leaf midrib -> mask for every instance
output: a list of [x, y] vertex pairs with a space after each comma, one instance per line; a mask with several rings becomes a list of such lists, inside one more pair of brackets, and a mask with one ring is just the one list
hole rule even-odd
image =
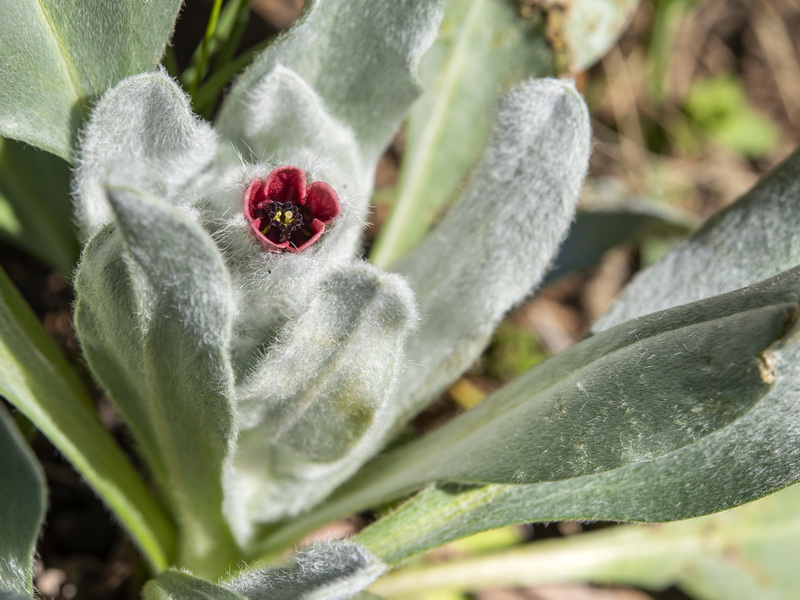
[[397, 259], [402, 250], [402, 245], [408, 233], [407, 224], [424, 196], [420, 188], [430, 167], [432, 154], [437, 145], [436, 140], [441, 138], [449, 106], [457, 89], [461, 72], [465, 69], [467, 52], [472, 35], [481, 22], [480, 16], [486, 5], [486, 0], [474, 0], [471, 4], [456, 37], [456, 41], [451, 52], [442, 69], [441, 84], [422, 137], [417, 147], [419, 151], [411, 153], [411, 160], [404, 169], [409, 174], [402, 179], [402, 186], [393, 211], [382, 237], [371, 260], [376, 265], [384, 269]]
[[39, 9], [42, 15], [44, 22], [51, 34], [54, 41], [68, 79], [72, 87], [71, 91], [74, 98], [74, 103], [83, 116], [86, 116], [86, 108], [80, 105], [80, 100], [87, 96], [86, 92], [81, 83], [80, 77], [66, 45], [53, 19], [49, 9], [46, 5], [46, 0], [35, 0], [36, 5]]

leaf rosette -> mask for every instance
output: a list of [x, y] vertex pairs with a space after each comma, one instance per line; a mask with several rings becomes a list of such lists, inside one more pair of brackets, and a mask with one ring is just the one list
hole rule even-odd
[[[589, 155], [588, 120], [583, 102], [569, 82], [542, 80], [523, 84], [501, 101], [493, 139], [463, 199], [422, 247], [391, 274], [373, 267], [358, 257], [374, 165], [416, 90], [413, 72], [423, 44], [430, 43], [441, 10], [417, 9], [416, 39], [383, 41], [406, 58], [392, 61], [394, 80], [410, 90], [388, 103], [380, 91], [386, 68], [365, 64], [359, 98], [340, 98], [316, 80], [309, 62], [274, 59], [308, 33], [316, 11], [241, 78], [222, 110], [216, 129], [193, 115], [187, 97], [163, 71], [130, 77], [107, 92], [96, 105], [83, 135], [73, 187], [85, 246], [76, 277], [76, 329], [88, 363], [127, 423], [182, 526], [179, 563], [206, 571], [221, 543], [247, 548], [261, 525], [296, 515], [319, 503], [384, 445], [389, 437], [476, 358], [503, 313], [528, 294], [544, 272], [571, 219]], [[370, 123], [348, 106], [353, 101], [370, 106]], [[505, 200], [508, 188], [520, 201]], [[450, 310], [459, 297], [463, 310]], [[524, 268], [508, 268], [524, 259]]]

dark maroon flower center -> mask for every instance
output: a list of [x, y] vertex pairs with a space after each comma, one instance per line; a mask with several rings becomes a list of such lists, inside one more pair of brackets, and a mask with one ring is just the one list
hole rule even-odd
[[[275, 202], [269, 200], [265, 203], [261, 203], [253, 212], [253, 217], [261, 219], [261, 232], [269, 239], [278, 243], [283, 243], [290, 239], [293, 233], [298, 231], [302, 232], [305, 224], [305, 216], [301, 207], [293, 202]], [[306, 236], [311, 237], [310, 233], [306, 231]]]

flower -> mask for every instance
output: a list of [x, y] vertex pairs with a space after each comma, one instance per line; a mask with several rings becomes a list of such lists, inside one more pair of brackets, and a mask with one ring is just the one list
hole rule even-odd
[[325, 226], [338, 216], [340, 209], [339, 199], [335, 191], [326, 183], [318, 181], [307, 187], [305, 174], [299, 167], [285, 166], [273, 170], [265, 180], [257, 179], [250, 183], [244, 195], [244, 213], [256, 237], [266, 251], [275, 253], [287, 250], [296, 253], [301, 252], [319, 239], [325, 230]]

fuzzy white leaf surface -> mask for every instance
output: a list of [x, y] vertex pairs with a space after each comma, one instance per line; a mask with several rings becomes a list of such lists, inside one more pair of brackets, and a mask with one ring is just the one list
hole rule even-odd
[[[232, 297], [229, 278], [222, 257], [208, 235], [180, 209], [175, 209], [142, 191], [116, 182], [107, 195], [116, 220], [96, 234], [87, 246], [76, 276], [76, 331], [90, 366], [132, 428], [140, 446], [170, 498], [190, 541], [185, 550], [198, 554], [190, 560], [203, 561], [228, 532], [221, 513], [221, 477], [223, 460], [235, 433], [232, 400], [233, 376], [228, 357], [230, 344]], [[127, 170], [113, 173], [118, 180], [138, 179]]]
[[300, 551], [287, 566], [246, 573], [225, 584], [226, 588], [250, 600], [348, 600], [363, 590], [388, 568], [364, 547], [354, 542], [344, 541], [339, 542], [314, 544]]
[[279, 336], [236, 390], [240, 433], [228, 480], [226, 509], [239, 537], [248, 538], [248, 522], [269, 521], [299, 513], [320, 501], [378, 450], [386, 431], [393, 425], [396, 412], [392, 402], [398, 377], [404, 365], [404, 341], [416, 323], [415, 301], [407, 285], [399, 276], [387, 274], [365, 263], [341, 268], [322, 281], [303, 314], [282, 329]]
[[398, 400], [406, 417], [410, 417], [477, 359], [503, 315], [533, 291], [565, 237], [574, 212], [588, 164], [590, 149], [590, 130], [588, 112], [582, 99], [571, 83], [546, 79], [532, 80], [515, 88], [500, 102], [492, 140], [463, 197], [426, 239], [399, 264], [396, 270], [407, 277], [420, 305], [421, 328], [409, 341], [408, 351], [414, 362], [403, 376]]
[[[388, 3], [376, 3], [369, 0], [316, 0], [310, 2], [301, 21], [290, 33], [260, 55], [235, 84], [222, 107], [217, 121], [218, 127], [245, 157], [271, 157], [280, 162], [289, 161], [283, 156], [284, 144], [289, 155], [298, 147], [311, 147], [317, 161], [348, 165], [356, 159], [360, 175], [349, 183], [355, 185], [365, 210], [371, 188], [371, 174], [379, 157], [398, 128], [407, 109], [420, 92], [415, 72], [421, 57], [433, 42], [443, 14], [443, 0], [398, 0]], [[293, 88], [294, 105], [313, 107], [309, 112], [297, 111], [284, 103], [280, 105], [266, 92], [278, 85], [282, 91]], [[279, 85], [276, 80], [297, 78], [304, 84]], [[321, 119], [330, 125], [323, 129], [314, 126]], [[277, 137], [282, 140], [280, 144], [270, 144]]]
[[97, 104], [83, 136], [73, 188], [78, 222], [85, 240], [114, 218], [103, 187], [118, 163], [129, 164], [133, 162], [147, 168], [129, 174], [130, 184], [177, 205], [184, 204], [188, 201], [178, 192], [208, 166], [216, 151], [216, 136], [210, 126], [193, 115], [188, 99], [178, 85], [163, 72], [159, 71], [129, 78], [106, 93]]

